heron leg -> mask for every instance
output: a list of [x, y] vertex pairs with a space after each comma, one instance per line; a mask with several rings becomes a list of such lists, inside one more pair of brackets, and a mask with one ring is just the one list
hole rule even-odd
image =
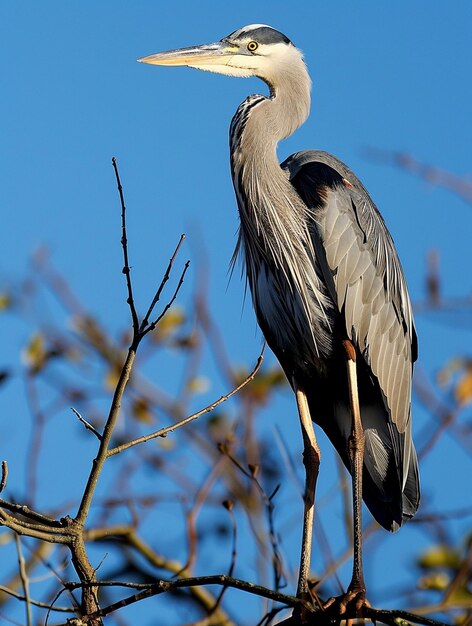
[[305, 392], [294, 382], [294, 386], [304, 445], [303, 458], [306, 475], [304, 497], [304, 511], [302, 545], [301, 551], [299, 575], [297, 589], [297, 597], [309, 601], [311, 597], [308, 583], [310, 572], [314, 510], [315, 493], [320, 461], [320, 452], [316, 439], [307, 399]]
[[331, 598], [325, 605], [325, 609], [334, 604], [338, 605], [339, 614], [345, 613], [348, 606], [354, 604], [355, 608], [360, 611], [364, 606], [370, 606], [365, 596], [366, 591], [363, 573], [362, 554], [362, 482], [365, 439], [361, 418], [357, 379], [356, 354], [355, 348], [350, 341], [346, 340], [344, 344], [346, 355], [347, 373], [350, 405], [352, 417], [352, 426], [349, 441], [349, 451], [351, 466], [353, 502], [353, 569], [352, 578], [346, 593], [339, 598]]

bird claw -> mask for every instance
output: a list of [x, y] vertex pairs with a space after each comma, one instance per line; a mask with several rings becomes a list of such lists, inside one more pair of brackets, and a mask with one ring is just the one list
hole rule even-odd
[[349, 609], [349, 612], [353, 611], [358, 616], [362, 616], [363, 608], [372, 608], [365, 596], [365, 589], [361, 588], [349, 588], [346, 593], [340, 596], [329, 598], [322, 608], [337, 615], [344, 615]]

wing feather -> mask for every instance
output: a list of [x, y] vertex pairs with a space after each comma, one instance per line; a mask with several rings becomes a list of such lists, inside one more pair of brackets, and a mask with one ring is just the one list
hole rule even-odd
[[[404, 276], [393, 242], [380, 214], [360, 181], [342, 162], [324, 152], [308, 151], [294, 154], [283, 164], [295, 188], [308, 207], [313, 243], [326, 286], [345, 326], [346, 335], [355, 343], [380, 391], [385, 413], [368, 404], [361, 408], [366, 435], [367, 467], [381, 479], [372, 478], [381, 494], [396, 482], [403, 491], [403, 515], [407, 518], [413, 515], [419, 503], [419, 491], [417, 461], [411, 438], [411, 395], [412, 367], [417, 355], [417, 342], [411, 306]], [[402, 521], [395, 517], [392, 530]], [[382, 517], [382, 509], [377, 509], [378, 519]], [[392, 468], [390, 458], [396, 459]]]
[[[283, 165], [288, 169], [296, 189], [309, 208], [314, 211], [313, 228], [313, 240], [320, 239], [326, 260], [321, 266], [327, 275], [324, 281], [334, 283], [335, 293], [333, 298], [346, 323], [346, 333], [356, 344], [378, 382], [391, 419], [400, 434], [409, 435], [410, 417], [412, 365], [416, 357], [416, 338], [411, 306], [403, 273], [392, 239], [378, 211], [357, 177], [343, 164], [326, 153], [308, 151], [294, 155]], [[398, 449], [400, 468], [404, 457], [410, 457], [410, 452]], [[315, 181], [319, 188], [324, 183], [324, 189], [311, 192]], [[376, 445], [373, 439], [370, 446], [375, 450]], [[412, 445], [409, 439], [405, 446]]]

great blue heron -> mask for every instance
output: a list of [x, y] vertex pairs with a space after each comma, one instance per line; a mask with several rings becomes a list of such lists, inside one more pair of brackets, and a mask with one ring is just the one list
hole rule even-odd
[[391, 237], [378, 210], [355, 174], [336, 158], [322, 151], [300, 151], [279, 165], [276, 153], [277, 143], [292, 134], [309, 115], [311, 82], [301, 53], [285, 35], [269, 26], [255, 24], [239, 29], [216, 43], [168, 51], [145, 57], [139, 61], [157, 65], [181, 65], [237, 77], [257, 76], [267, 83], [271, 95], [250, 95], [237, 109], [230, 128], [231, 171], [240, 215], [240, 228], [236, 251], [244, 260], [257, 319], [267, 341], [284, 370], [296, 396], [305, 447], [306, 486], [302, 552], [297, 594], [307, 599], [315, 489], [319, 464], [319, 453], [310, 416], [324, 429], [353, 477], [354, 542], [353, 575], [347, 592], [335, 603], [343, 614], [350, 603], [360, 610], [366, 604], [362, 562], [362, 497], [376, 520], [387, 529], [394, 531], [416, 512], [419, 501], [418, 464], [411, 436], [411, 385], [413, 364], [417, 356], [417, 339], [404, 275]]

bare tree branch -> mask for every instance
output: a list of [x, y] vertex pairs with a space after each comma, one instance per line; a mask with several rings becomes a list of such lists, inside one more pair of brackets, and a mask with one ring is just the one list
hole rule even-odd
[[134, 301], [132, 284], [130, 275], [131, 271], [128, 255], [128, 244], [126, 224], [126, 209], [123, 191], [117, 165], [116, 158], [113, 156], [112, 161], [119, 193], [121, 205], [121, 215], [122, 235], [121, 242], [122, 246], [124, 263], [122, 273], [125, 274], [128, 293], [128, 297], [127, 302], [130, 309], [134, 334], [137, 335], [139, 328], [139, 324], [138, 317]]
[[[148, 328], [149, 320], [155, 306], [160, 299], [163, 290], [170, 277], [170, 274], [174, 263], [181, 246], [187, 235], [182, 234], [176, 247], [170, 259], [162, 280], [154, 296], [146, 314], [140, 326], [140, 332], [144, 332]], [[172, 303], [172, 302], [168, 306], [169, 309]], [[186, 266], [188, 268], [188, 261]], [[155, 321], [154, 328], [156, 323]]]
[[379, 149], [377, 148], [367, 148], [366, 155], [374, 161], [383, 162], [399, 167], [424, 179], [430, 184], [443, 187], [451, 191], [461, 197], [468, 203], [472, 203], [472, 183], [463, 177], [451, 173], [437, 167], [426, 164], [403, 152]]
[[263, 353], [261, 353], [253, 370], [240, 384], [227, 394], [223, 395], [217, 400], [199, 411], [168, 427], [163, 428], [159, 430], [126, 443], [111, 449], [107, 452], [109, 457], [122, 452], [132, 447], [159, 437], [165, 437], [170, 433], [184, 426], [202, 415], [211, 411], [237, 393], [253, 380], [262, 365], [263, 359]]

